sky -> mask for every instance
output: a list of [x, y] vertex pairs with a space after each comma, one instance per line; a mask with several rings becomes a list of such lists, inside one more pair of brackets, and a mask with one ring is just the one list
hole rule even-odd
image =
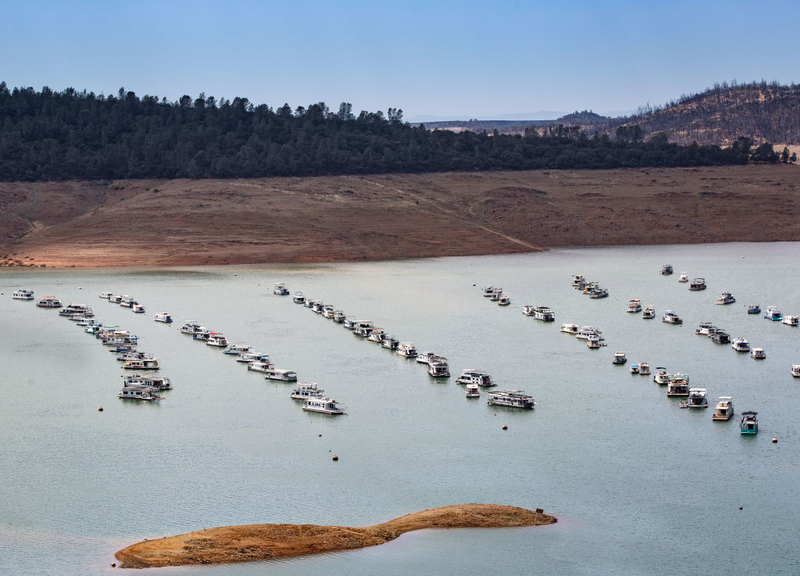
[[788, 84], [800, 81], [794, 45], [800, 13], [797, 1], [776, 0], [767, 4], [736, 0], [677, 0], [659, 2], [618, 0], [495, 0], [425, 1], [307, 0], [303, 2], [242, 0], [104, 0], [100, 1], [0, 0], [0, 79], [10, 87], [69, 88], [113, 95], [121, 88], [174, 101], [183, 96], [245, 97], [256, 104], [303, 106], [322, 101], [335, 110], [342, 101], [352, 103], [354, 111], [402, 108], [405, 120], [543, 118], [584, 109], [611, 115], [635, 111], [639, 106], [663, 104], [683, 95], [702, 91], [717, 82], [765, 80]]

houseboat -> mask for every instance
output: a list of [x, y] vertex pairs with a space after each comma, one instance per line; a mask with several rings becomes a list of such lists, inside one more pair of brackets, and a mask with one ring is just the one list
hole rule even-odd
[[705, 388], [692, 388], [689, 390], [688, 403], [688, 408], [708, 408], [707, 391]]
[[766, 354], [764, 349], [762, 348], [755, 348], [755, 347], [751, 349], [750, 354], [753, 359], [766, 359]]
[[679, 283], [688, 283], [688, 275], [686, 272], [682, 272], [679, 277], [678, 280]]
[[244, 363], [260, 362], [269, 363], [269, 357], [267, 354], [263, 354], [254, 352], [245, 352], [236, 357], [236, 361]]
[[689, 285], [689, 291], [698, 291], [706, 289], [706, 284], [704, 278], [694, 278]]
[[225, 348], [229, 346], [228, 340], [222, 333], [214, 332], [210, 332], [206, 341], [206, 345], [210, 346], [217, 347]]
[[749, 314], [760, 314], [761, 310], [759, 305], [757, 304], [753, 304], [755, 305], [748, 305], [747, 312]]
[[792, 365], [791, 371], [791, 375], [796, 378], [800, 378], [800, 365]]
[[222, 352], [227, 355], [231, 355], [240, 356], [245, 353], [252, 352], [252, 348], [248, 345], [238, 344], [231, 344]]
[[639, 374], [642, 375], [650, 375], [650, 368], [648, 363], [644, 362], [640, 363], [639, 364]]
[[757, 412], [753, 411], [744, 411], [742, 415], [740, 423], [740, 433], [743, 435], [754, 435], [758, 433], [758, 427]]
[[731, 342], [729, 334], [725, 330], [717, 329], [714, 333], [710, 335], [713, 342], [719, 344], [727, 344]]
[[510, 296], [506, 294], [501, 294], [497, 301], [497, 302], [499, 306], [507, 306], [511, 304], [511, 300]]
[[145, 313], [145, 309], [144, 306], [138, 303], [135, 303], [132, 307], [132, 312], [137, 313]]
[[289, 295], [289, 291], [283, 283], [276, 283], [274, 288], [273, 290], [273, 294], [282, 296], [286, 296]]
[[682, 324], [682, 319], [673, 311], [667, 310], [662, 317], [662, 322], [667, 323], [678, 325]]
[[248, 371], [255, 371], [265, 373], [269, 370], [271, 370], [273, 366], [269, 361], [260, 361], [256, 361], [248, 363]]
[[667, 385], [670, 380], [670, 375], [666, 371], [665, 367], [656, 367], [657, 372], [653, 376], [653, 380], [656, 384], [663, 385]]
[[322, 316], [325, 318], [329, 319], [333, 319], [334, 316], [336, 311], [334, 306], [329, 304], [323, 307]]
[[352, 331], [358, 323], [360, 321], [350, 318], [345, 318], [345, 319], [342, 324], [344, 328]]
[[738, 337], [733, 339], [731, 345], [734, 350], [738, 352], [749, 352], [750, 350], [749, 342], [744, 338]]
[[796, 326], [800, 325], [800, 316], [794, 315], [785, 315], [782, 320], [783, 324], [791, 326]]
[[566, 323], [561, 325], [560, 331], [566, 333], [573, 335], [577, 335], [580, 329], [579, 325], [572, 323]]
[[304, 304], [306, 300], [305, 296], [304, 296], [303, 292], [299, 291], [294, 294], [293, 298], [293, 302], [297, 304]]
[[573, 274], [572, 279], [572, 286], [577, 288], [582, 286], [585, 285], [586, 281], [584, 275], [578, 274]]
[[160, 370], [158, 359], [154, 358], [143, 358], [141, 359], [134, 359], [126, 361], [123, 365], [123, 368], [129, 370]]
[[598, 349], [602, 347], [607, 346], [606, 345], [601, 336], [592, 335], [587, 338], [587, 347], [590, 349]]
[[706, 322], [701, 322], [695, 332], [696, 335], [709, 336], [716, 332], [716, 328], [711, 322], [705, 321]]
[[157, 313], [153, 319], [157, 322], [166, 323], [168, 324], [173, 323], [173, 319], [169, 313], [163, 312], [161, 313]]
[[344, 322], [346, 318], [345, 313], [341, 310], [335, 310], [332, 318], [335, 323], [339, 323], [340, 324]]
[[456, 383], [463, 384], [474, 384], [483, 387], [492, 387], [496, 385], [492, 380], [491, 375], [472, 369], [464, 369], [460, 375], [456, 379]]
[[113, 294], [114, 293], [110, 292], [105, 291], [107, 292], [101, 292], [99, 296], [99, 298], [109, 300], [110, 298]]
[[629, 368], [631, 374], [634, 375], [638, 375], [639, 373], [639, 365], [637, 364], [631, 364]]
[[535, 402], [532, 396], [524, 394], [524, 390], [506, 390], [504, 391], [493, 391], [488, 393], [487, 405], [501, 406], [526, 409], [534, 409]]
[[723, 291], [715, 302], [715, 304], [720, 305], [726, 305], [730, 304], [735, 303], [735, 299], [731, 293], [726, 291]]
[[128, 295], [123, 295], [120, 301], [119, 300], [119, 305], [122, 307], [132, 308], [134, 304], [138, 303], [137, 302], [132, 296]]
[[491, 297], [496, 289], [494, 287], [490, 285], [483, 288], [483, 296], [486, 297]]
[[94, 316], [92, 309], [88, 306], [83, 304], [77, 303], [70, 303], [69, 305], [59, 310], [59, 315], [67, 317], [77, 316], [92, 317]]
[[784, 318], [781, 312], [777, 307], [773, 306], [769, 306], [764, 314], [764, 318], [769, 319], [775, 321], [780, 321]]
[[734, 415], [734, 410], [731, 397], [726, 396], [724, 397], [720, 397], [712, 415], [712, 420], [717, 421], [729, 421]]
[[626, 312], [631, 313], [637, 313], [642, 311], [642, 307], [640, 299], [631, 299], [628, 304]]
[[293, 389], [290, 395], [291, 399], [306, 400], [310, 398], [322, 398], [324, 395], [324, 390], [319, 388], [316, 383], [302, 383]]
[[134, 374], [123, 377], [123, 383], [124, 387], [139, 386], [149, 387], [155, 390], [172, 390], [173, 388], [169, 379], [165, 377], [149, 376], [144, 376], [140, 374]]
[[145, 386], [129, 386], [124, 388], [118, 393], [118, 397], [122, 399], [132, 399], [146, 401], [159, 400], [163, 399], [163, 397], [155, 393], [153, 388]]
[[553, 312], [549, 307], [545, 306], [538, 306], [534, 308], [533, 315], [534, 319], [546, 322], [551, 322], [555, 320], [555, 316]]
[[312, 312], [319, 314], [322, 314], [325, 308], [325, 303], [321, 300], [313, 300], [311, 304], [311, 308]]
[[45, 296], [38, 301], [37, 304], [38, 307], [47, 308], [60, 308], [63, 306], [61, 302], [58, 298], [50, 296]]
[[386, 335], [383, 339], [380, 344], [382, 348], [392, 351], [396, 352], [399, 346], [399, 340], [395, 337], [391, 335]]
[[436, 378], [450, 378], [449, 366], [445, 358], [437, 356], [429, 360], [427, 370], [430, 376]]
[[320, 397], [310, 397], [305, 400], [302, 408], [304, 411], [321, 413], [335, 415], [345, 414], [345, 408], [339, 406], [336, 401], [327, 397], [322, 396]]
[[122, 295], [117, 295], [111, 294], [107, 300], [111, 303], [119, 304], [122, 298]]
[[580, 328], [580, 329], [576, 335], [577, 338], [582, 339], [587, 339], [591, 336], [596, 336], [602, 339], [602, 330], [598, 329], [591, 326], [585, 326]]
[[682, 374], [671, 374], [668, 382], [667, 395], [668, 397], [677, 396], [689, 396], [689, 376]]
[[590, 298], [594, 299], [598, 299], [605, 298], [609, 296], [608, 290], [604, 288], [596, 287], [590, 294]]
[[411, 358], [418, 357], [418, 352], [414, 343], [408, 342], [403, 342], [405, 343], [400, 343], [396, 351], [397, 355], [407, 358]]
[[479, 388], [477, 384], [468, 384], [465, 389], [465, 394], [467, 398], [476, 398], [480, 397], [480, 392]]
[[643, 319], [652, 319], [656, 317], [655, 311], [653, 306], [648, 306], [643, 309], [642, 316]]
[[297, 381], [297, 375], [295, 371], [283, 369], [268, 368], [261, 371], [265, 374], [265, 379], [291, 382]]
[[626, 357], [625, 352], [617, 351], [614, 355], [612, 359], [612, 364], [619, 365], [623, 365], [627, 362], [627, 358]]
[[380, 344], [387, 336], [386, 332], [382, 329], [378, 327], [374, 327], [366, 337], [370, 341]]
[[12, 293], [12, 299], [25, 300], [34, 300], [34, 291], [26, 289], [18, 289]]
[[424, 352], [418, 352], [415, 360], [419, 363], [424, 363], [429, 364], [432, 359], [439, 358], [435, 353], [428, 351]]
[[187, 321], [181, 326], [180, 331], [181, 333], [188, 334], [192, 335], [201, 331], [202, 327], [198, 322], [194, 321]]
[[666, 264], [662, 267], [661, 274], [662, 275], [669, 275], [673, 274], [673, 268], [671, 264]]
[[499, 301], [501, 297], [503, 294], [503, 289], [501, 288], [495, 288], [491, 295], [490, 296], [490, 301], [494, 301], [495, 302]]

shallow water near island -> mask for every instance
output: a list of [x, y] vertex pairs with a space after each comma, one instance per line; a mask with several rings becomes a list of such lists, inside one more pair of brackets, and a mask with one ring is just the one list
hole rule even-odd
[[[0, 359], [2, 363], [0, 425], [0, 574], [113, 575], [114, 551], [136, 541], [222, 525], [260, 523], [371, 525], [426, 508], [473, 501], [540, 508], [560, 519], [556, 525], [538, 528], [420, 531], [375, 548], [272, 562], [158, 569], [157, 574], [249, 575], [472, 574], [726, 574], [734, 571], [797, 574], [796, 528], [800, 510], [800, 438], [797, 421], [800, 381], [790, 377], [791, 364], [800, 364], [800, 330], [745, 313], [747, 304], [775, 305], [788, 314], [800, 314], [799, 243], [562, 249], [536, 254], [329, 265], [294, 265], [154, 270], [3, 270], [0, 274]], [[275, 281], [378, 325], [400, 339], [448, 357], [454, 377], [465, 367], [486, 370], [502, 388], [523, 389], [537, 399], [533, 412], [499, 408], [465, 398], [463, 385], [429, 378], [422, 365], [399, 357], [272, 292]], [[101, 323], [121, 325], [141, 337], [140, 349], [155, 354], [176, 388], [152, 405], [119, 400], [121, 366], [97, 340], [57, 313], [10, 297], [18, 287], [91, 305]], [[305, 413], [289, 396], [292, 385], [268, 381], [222, 353], [178, 332], [185, 320], [194, 320], [269, 355], [277, 367], [293, 369], [347, 406], [348, 415], [335, 417]], [[709, 410], [685, 410], [650, 378], [610, 364], [616, 350], [625, 350], [629, 360], [691, 374], [691, 385], [709, 389]], [[759, 362], [693, 333], [700, 321], [710, 321], [766, 350], [768, 359]], [[568, 321], [602, 328], [608, 347], [594, 351], [558, 327]], [[610, 298], [593, 301], [570, 287], [571, 274], [580, 273], [610, 289]], [[139, 315], [98, 298], [101, 291], [132, 294], [148, 311]], [[728, 423], [710, 421], [717, 397], [731, 395], [738, 415]], [[747, 409], [759, 412], [760, 433], [752, 438], [739, 435], [738, 414]], [[520, 314], [522, 304], [550, 305], [557, 322], [546, 324]], [[504, 309], [481, 296], [483, 285], [503, 286], [513, 303]], [[693, 293], [676, 281], [683, 270], [706, 278], [708, 290]], [[631, 297], [656, 307], [655, 321], [624, 312]], [[660, 322], [664, 309], [673, 309], [685, 319], [682, 327]], [[738, 302], [727, 307], [713, 305], [721, 290], [732, 291]], [[152, 321], [160, 311], [170, 311], [176, 322], [170, 326]], [[676, 267], [671, 277], [658, 274], [665, 262]]]

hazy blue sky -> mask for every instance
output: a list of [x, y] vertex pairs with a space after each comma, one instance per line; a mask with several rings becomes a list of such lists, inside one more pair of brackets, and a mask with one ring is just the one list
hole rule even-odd
[[287, 102], [293, 107], [321, 101], [336, 109], [341, 101], [351, 102], [356, 111], [402, 107], [406, 119], [417, 117], [497, 118], [516, 112], [593, 110], [602, 113], [632, 110], [647, 103], [658, 104], [724, 81], [776, 80], [786, 84], [799, 81], [797, 43], [800, 2], [781, 0], [764, 3], [734, 0], [649, 2], [621, 0], [521, 1], [349, 1], [159, 0], [98, 1], [0, 0], [0, 79], [13, 86], [87, 89], [99, 93], [116, 93], [119, 88], [175, 100], [182, 95], [242, 96], [277, 108]]

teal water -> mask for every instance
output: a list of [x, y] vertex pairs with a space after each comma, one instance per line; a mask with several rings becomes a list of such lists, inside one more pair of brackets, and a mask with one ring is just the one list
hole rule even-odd
[[[745, 304], [778, 305], [786, 314], [800, 314], [798, 243], [563, 249], [538, 254], [376, 263], [146, 270], [3, 270], [0, 274], [0, 392], [0, 574], [101, 575], [119, 573], [110, 567], [115, 550], [137, 541], [214, 526], [263, 522], [368, 525], [430, 507], [479, 501], [543, 509], [559, 518], [557, 525], [542, 528], [421, 531], [374, 548], [283, 561], [156, 570], [156, 574], [250, 575], [485, 574], [657, 574], [800, 573], [796, 547], [800, 497], [799, 381], [788, 374], [792, 364], [800, 364], [800, 329], [745, 314]], [[405, 341], [448, 357], [454, 377], [464, 368], [484, 369], [504, 388], [522, 388], [537, 398], [536, 410], [520, 412], [465, 399], [462, 385], [430, 379], [421, 364], [399, 357], [270, 291], [277, 281], [378, 325]], [[117, 400], [121, 367], [99, 342], [53, 311], [10, 298], [12, 290], [22, 288], [92, 305], [100, 321], [130, 329], [141, 337], [140, 349], [156, 354], [175, 387], [159, 404]], [[278, 367], [297, 370], [300, 380], [316, 382], [348, 407], [347, 416], [309, 415], [287, 396], [292, 385], [267, 381], [221, 353], [178, 332], [185, 320], [194, 320], [270, 355]], [[650, 379], [610, 364], [615, 350], [626, 350], [629, 360], [689, 373], [692, 385], [708, 389], [711, 409], [685, 411]], [[709, 320], [767, 350], [767, 360], [759, 362], [693, 333], [697, 323]], [[759, 412], [760, 432], [756, 437], [740, 437], [737, 417], [726, 423], [711, 422], [712, 407], [721, 395], [732, 395], [737, 415], [748, 408]], [[609, 346], [596, 352], [558, 328], [565, 321], [602, 327]], [[570, 288], [572, 273], [581, 273], [610, 289], [610, 298], [594, 301]], [[133, 295], [148, 308], [143, 316], [97, 298], [102, 290]], [[545, 324], [520, 314], [523, 304], [548, 305], [556, 312], [556, 323]], [[512, 295], [512, 305], [503, 309], [483, 298], [479, 289], [490, 283]], [[630, 297], [655, 306], [658, 317], [652, 321], [624, 312]], [[706, 278], [708, 290], [693, 293], [676, 278], [683, 271]], [[673, 309], [685, 320], [682, 328], [661, 323], [663, 310]], [[732, 291], [738, 303], [725, 307], [712, 304], [721, 290]], [[174, 315], [172, 327], [152, 321], [160, 310]], [[676, 268], [672, 277], [657, 274], [667, 261]]]

